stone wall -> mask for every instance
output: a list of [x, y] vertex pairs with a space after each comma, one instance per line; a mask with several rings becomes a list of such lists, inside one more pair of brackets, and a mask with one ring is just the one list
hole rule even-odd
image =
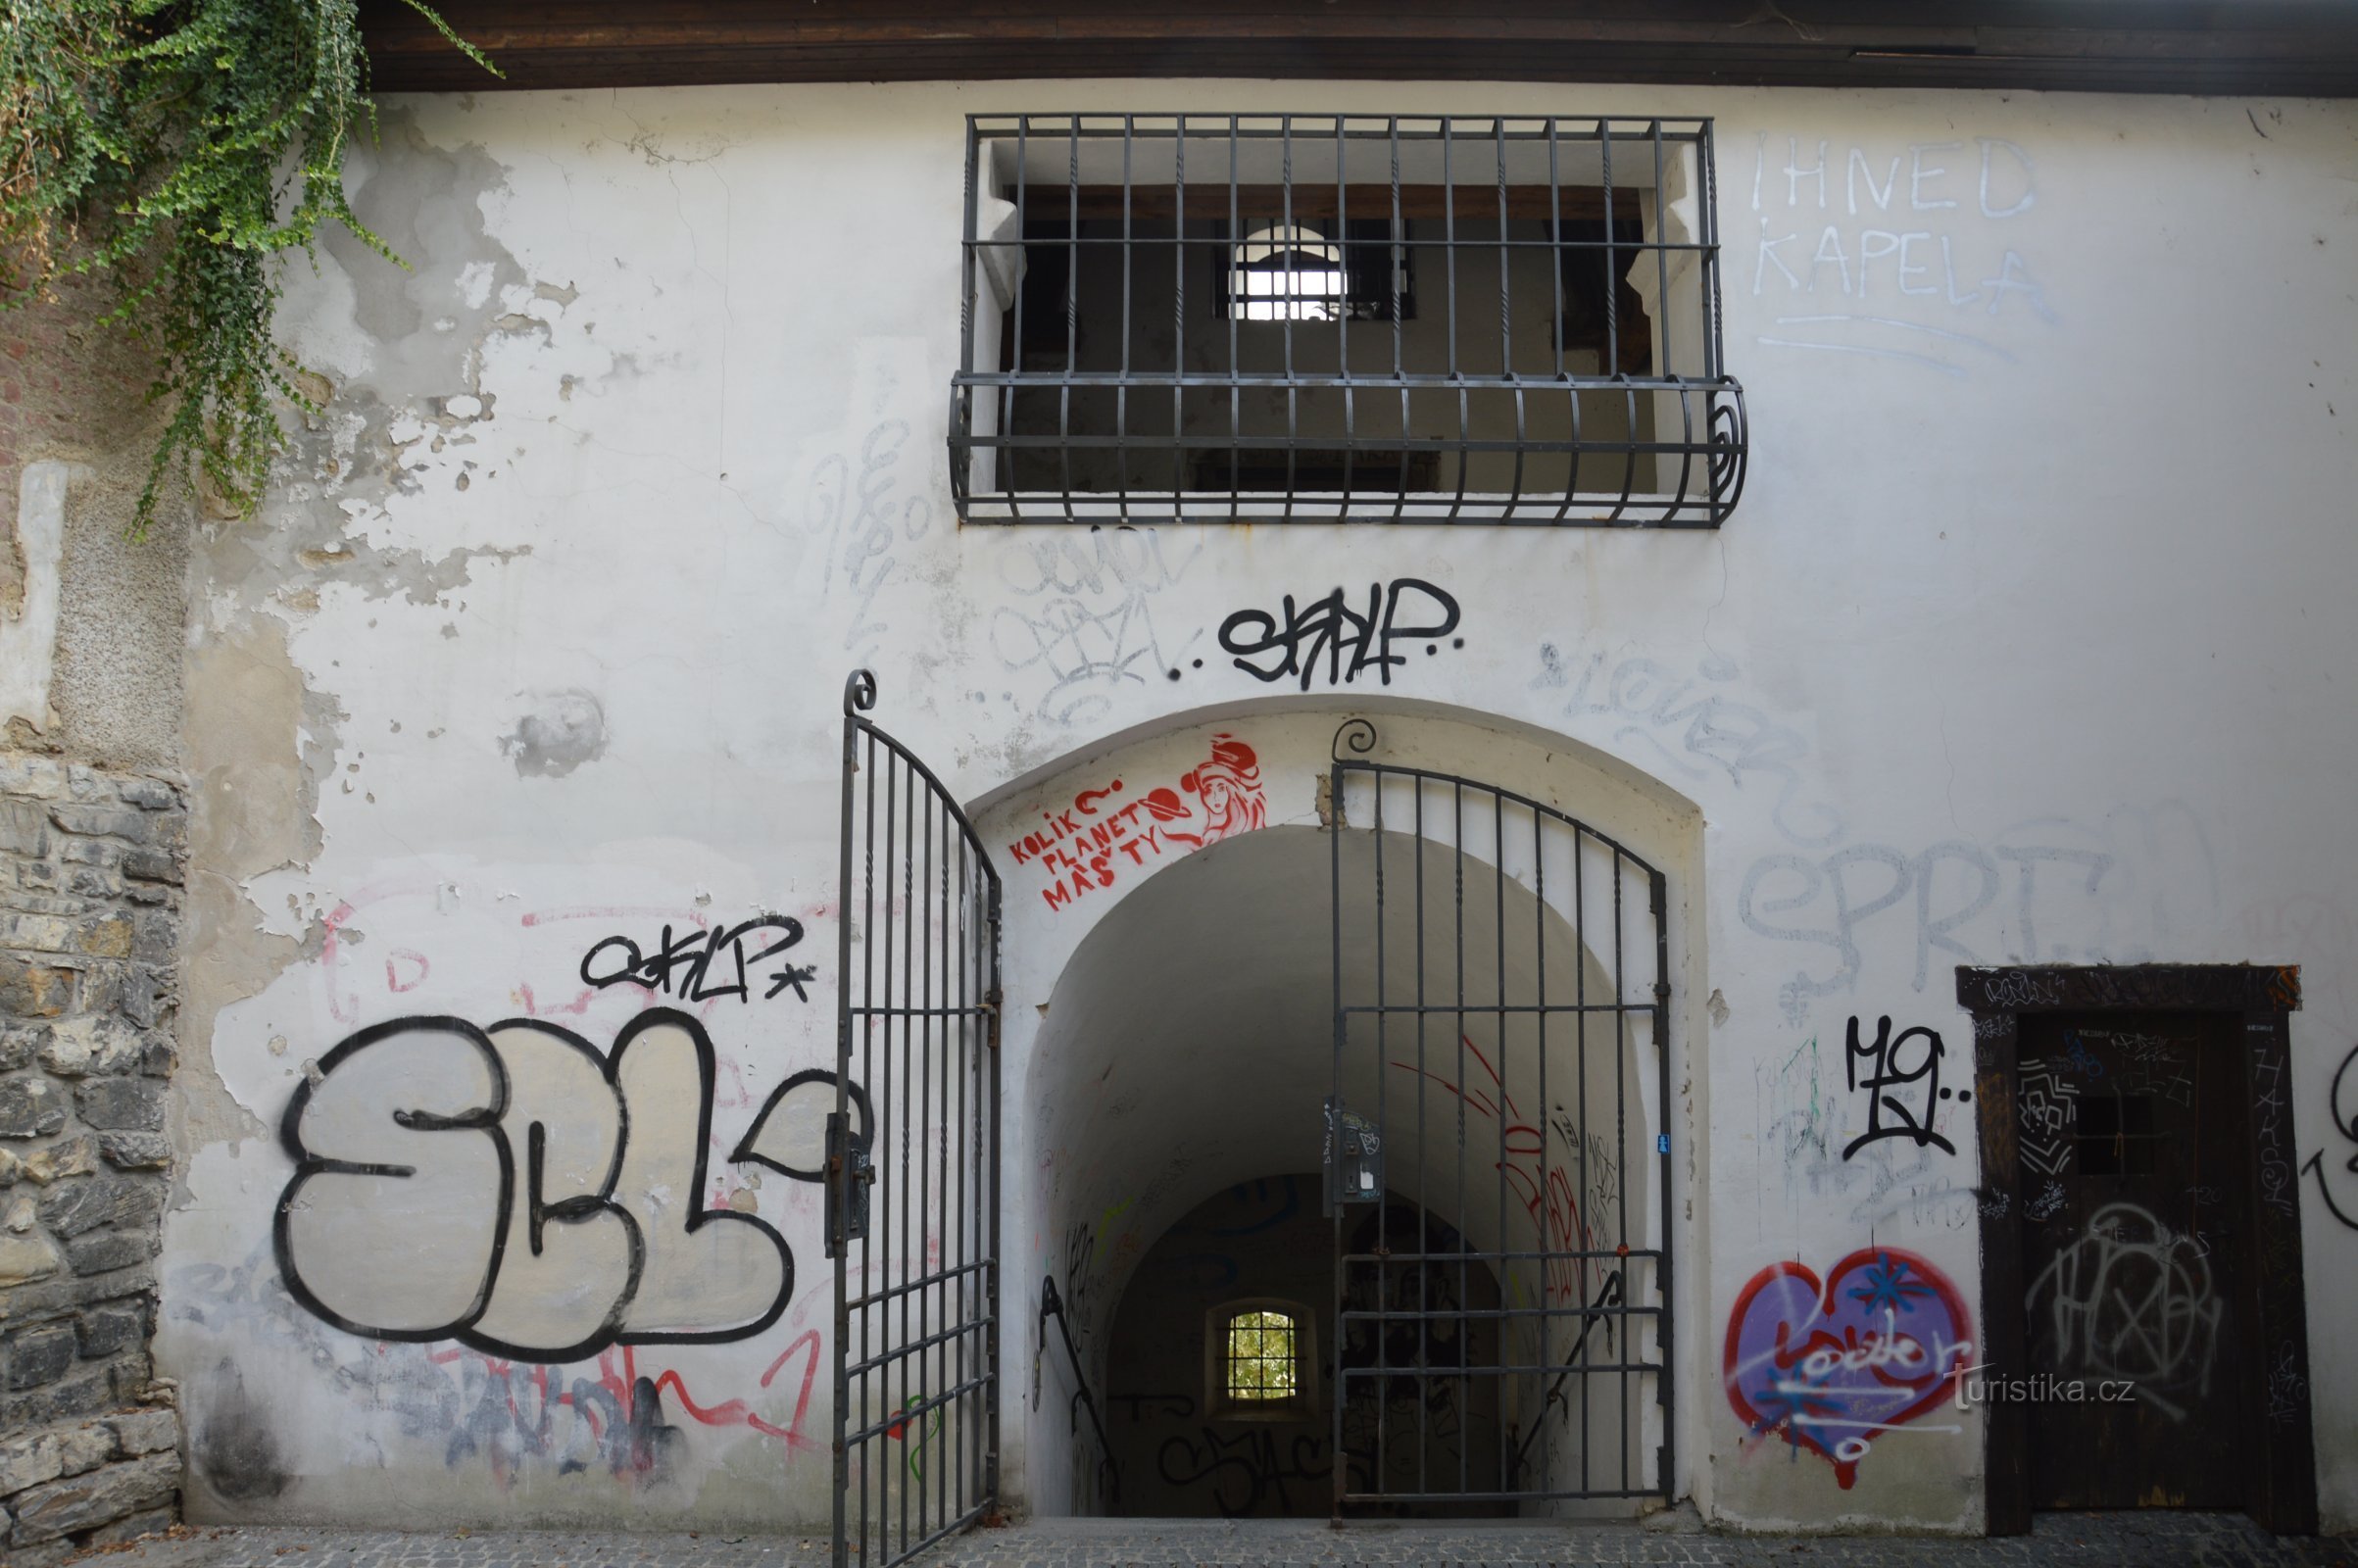
[[77, 1548], [171, 1524], [181, 1473], [173, 1389], [155, 1380], [148, 1348], [155, 1323], [160, 1218], [169, 1196], [171, 1153], [165, 1130], [176, 1004], [175, 968], [186, 819], [182, 790], [162, 777], [98, 769], [25, 752], [0, 752], [0, 1546], [13, 1568], [57, 1561]]

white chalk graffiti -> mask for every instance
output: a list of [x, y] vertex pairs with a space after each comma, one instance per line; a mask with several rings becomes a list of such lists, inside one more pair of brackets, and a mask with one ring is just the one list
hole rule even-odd
[[1773, 318], [1778, 332], [1757, 338], [1763, 345], [1882, 359], [1963, 378], [1974, 365], [2014, 363], [2015, 354], [1987, 336], [1999, 317], [2023, 312], [2050, 325], [2057, 316], [2018, 245], [2013, 220], [2038, 206], [2033, 160], [2017, 143], [1994, 137], [1873, 149], [1788, 136], [1777, 150], [1764, 133], [1756, 138], [1749, 204], [1759, 225], [1749, 269], [1750, 293], [1787, 311]]
[[2071, 1163], [2078, 1087], [2050, 1067], [2043, 1057], [2027, 1057], [2020, 1062], [2019, 1112], [2022, 1126], [2021, 1156], [2025, 1168], [2052, 1178]]
[[2134, 1382], [2140, 1400], [2183, 1422], [2186, 1408], [2159, 1392], [2165, 1390], [2200, 1396], [2208, 1392], [2225, 1307], [2217, 1296], [2204, 1249], [2195, 1237], [2175, 1232], [2149, 1211], [2132, 1202], [2114, 1202], [2095, 1211], [2080, 1237], [2055, 1257], [2034, 1282], [2027, 1296], [2028, 1309], [2041, 1348], [2057, 1369]]

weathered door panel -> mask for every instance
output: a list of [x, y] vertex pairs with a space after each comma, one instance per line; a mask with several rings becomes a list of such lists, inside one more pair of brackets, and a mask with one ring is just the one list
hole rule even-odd
[[2038, 1508], [2240, 1507], [2246, 1496], [2241, 1380], [2253, 1214], [2241, 1072], [2232, 1023], [2201, 1013], [2071, 1014], [2025, 1015], [2020, 1032], [2021, 1205], [2029, 1387], [2010, 1391], [2029, 1402], [2032, 1504]]

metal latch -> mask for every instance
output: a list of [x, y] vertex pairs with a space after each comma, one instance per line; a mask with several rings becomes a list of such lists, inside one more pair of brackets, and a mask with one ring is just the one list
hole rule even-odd
[[1372, 1122], [1344, 1108], [1339, 1098], [1329, 1097], [1325, 1102], [1324, 1167], [1327, 1214], [1332, 1215], [1344, 1204], [1380, 1202], [1385, 1195], [1382, 1134]]
[[853, 1135], [850, 1117], [843, 1113], [828, 1113], [825, 1131], [826, 1161], [825, 1166], [826, 1223], [823, 1254], [831, 1258], [845, 1255], [849, 1242], [868, 1236], [870, 1195], [874, 1174], [867, 1147]]

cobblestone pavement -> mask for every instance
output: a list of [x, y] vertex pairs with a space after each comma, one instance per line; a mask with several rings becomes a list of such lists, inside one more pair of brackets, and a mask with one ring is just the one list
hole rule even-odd
[[[2277, 1539], [2238, 1516], [2144, 1513], [2042, 1516], [2030, 1537], [1995, 1540], [1877, 1536], [1757, 1537], [1628, 1526], [1534, 1526], [1510, 1523], [1439, 1526], [1355, 1525], [1340, 1531], [1309, 1521], [1250, 1522], [1058, 1520], [974, 1533], [945, 1544], [920, 1559], [923, 1568], [1121, 1568], [1125, 1565], [1453, 1564], [1688, 1564], [1757, 1568], [1975, 1568], [1981, 1565], [2195, 1565], [2199, 1568], [2358, 1568], [2358, 1538]], [[723, 1533], [368, 1532], [279, 1528], [197, 1529], [112, 1546], [76, 1561], [121, 1568], [814, 1568], [828, 1559], [825, 1538]]]

